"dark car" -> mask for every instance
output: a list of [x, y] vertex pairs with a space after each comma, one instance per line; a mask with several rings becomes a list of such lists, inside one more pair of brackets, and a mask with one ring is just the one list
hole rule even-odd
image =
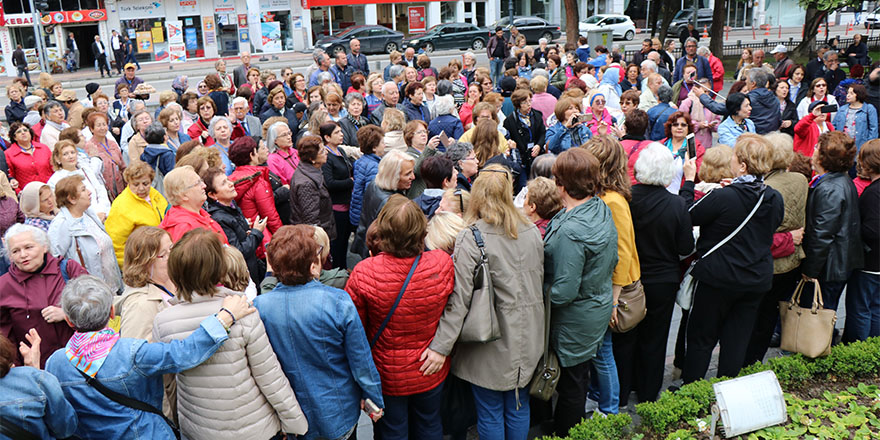
[[[668, 36], [677, 38], [680, 33], [682, 28], [687, 27], [687, 24], [693, 22], [693, 18], [694, 12], [693, 8], [686, 8], [679, 11], [673, 18], [670, 23], [667, 33]], [[709, 8], [702, 8], [698, 10], [696, 29], [702, 31], [704, 26], [710, 30], [713, 22], [713, 10]], [[663, 24], [658, 23], [658, 27]]]
[[[537, 44], [540, 38], [546, 38], [549, 42], [561, 37], [562, 33], [560, 27], [552, 24], [542, 18], [529, 16], [514, 16], [513, 24], [521, 34], [525, 35], [527, 44]], [[494, 29], [499, 26], [504, 28], [505, 38], [509, 38], [510, 34], [509, 30], [510, 22], [510, 17], [504, 17], [490, 27], [489, 32], [494, 33]]]
[[478, 27], [469, 23], [449, 23], [445, 24], [439, 24], [428, 29], [426, 33], [411, 36], [403, 41], [403, 48], [412, 47], [417, 50], [422, 49], [426, 52], [431, 52], [435, 50], [452, 49], [460, 49], [465, 50], [471, 48], [475, 50], [479, 50], [484, 49], [488, 40], [487, 35], [488, 30], [484, 27]]
[[402, 45], [404, 34], [378, 25], [362, 25], [349, 28], [338, 34], [330, 36], [324, 37], [315, 42], [315, 47], [320, 48], [331, 54], [334, 54], [339, 51], [348, 52], [349, 48], [349, 42], [353, 39], [358, 39], [361, 45], [361, 53], [389, 53], [399, 49]]

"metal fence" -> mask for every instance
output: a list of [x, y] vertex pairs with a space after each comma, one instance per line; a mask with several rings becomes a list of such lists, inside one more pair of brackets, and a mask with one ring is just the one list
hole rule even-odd
[[[748, 48], [753, 50], [762, 49], [769, 53], [776, 45], [781, 44], [785, 46], [790, 51], [794, 49], [801, 41], [794, 38], [789, 38], [785, 40], [765, 38], [762, 42], [748, 43], [743, 43], [741, 39], [733, 43], [726, 41], [723, 47], [723, 53], [722, 57], [738, 57], [742, 52], [742, 50]], [[862, 38], [867, 45], [869, 50], [873, 49], [880, 48], [880, 35], [874, 37]], [[838, 50], [845, 50], [849, 45], [853, 43], [854, 37], [839, 37]], [[815, 50], [825, 45], [824, 34], [817, 37], [814, 46]], [[638, 51], [638, 49], [625, 51], [624, 59], [631, 60]], [[700, 45], [707, 45], [708, 41], [703, 39]], [[680, 47], [678, 52], [675, 56], [679, 57], [682, 55]], [[829, 35], [829, 41], [835, 36]]]

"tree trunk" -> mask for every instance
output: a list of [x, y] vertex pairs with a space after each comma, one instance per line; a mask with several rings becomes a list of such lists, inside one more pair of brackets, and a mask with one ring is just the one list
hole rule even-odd
[[680, 2], [677, 0], [668, 0], [664, 2], [663, 15], [663, 21], [664, 25], [660, 33], [660, 40], [665, 43], [666, 39], [669, 38], [677, 39], [679, 35], [668, 35], [669, 26], [668, 25], [672, 20], [676, 13], [680, 8]]
[[566, 44], [577, 46], [579, 34], [579, 12], [577, 0], [564, 0], [564, 3], [566, 11], [566, 24], [565, 28], [566, 36]]
[[713, 24], [710, 30], [710, 41], [709, 48], [713, 55], [719, 58], [723, 58], [724, 54], [723, 54], [725, 14], [727, 9], [725, 0], [714, 0], [713, 19]]
[[803, 28], [804, 36], [802, 40], [794, 50], [792, 54], [792, 58], [809, 58], [812, 54], [812, 49], [815, 43], [818, 27], [826, 17], [827, 12], [819, 11], [815, 3], [811, 3], [807, 8], [805, 14], [805, 23]]

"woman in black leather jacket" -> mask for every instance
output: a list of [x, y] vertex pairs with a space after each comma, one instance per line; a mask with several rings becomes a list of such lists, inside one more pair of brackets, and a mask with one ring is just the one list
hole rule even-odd
[[[864, 258], [862, 247], [857, 191], [847, 172], [852, 166], [857, 151], [853, 139], [839, 131], [831, 131], [821, 135], [812, 157], [812, 166], [816, 173], [811, 183], [806, 208], [806, 219], [803, 246], [806, 256], [801, 265], [803, 279], [818, 282], [821, 288], [825, 309], [837, 310], [840, 296], [853, 270], [862, 268]], [[812, 297], [812, 293], [805, 291], [802, 296], [802, 303], [806, 304]]]

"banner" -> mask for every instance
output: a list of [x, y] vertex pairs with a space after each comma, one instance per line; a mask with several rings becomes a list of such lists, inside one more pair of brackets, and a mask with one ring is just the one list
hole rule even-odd
[[95, 9], [93, 10], [59, 11], [54, 12], [44, 15], [40, 18], [41, 22], [45, 25], [56, 24], [63, 24], [87, 22], [104, 21], [108, 20], [106, 10], [102, 9]]
[[[5, 18], [4, 15], [3, 4], [4, 3], [0, 2], [0, 26], [5, 26], [6, 24]], [[0, 64], [1, 67], [3, 65], [1, 64]]]
[[282, 51], [280, 22], [267, 22], [265, 23], [261, 23], [261, 31], [262, 29], [261, 38], [263, 51], [267, 53], [273, 53]]
[[184, 35], [181, 20], [166, 20], [166, 27], [168, 39], [168, 49], [170, 61], [172, 63], [182, 63], [187, 61], [187, 48], [184, 42]]
[[141, 32], [137, 32], [136, 35], [137, 53], [152, 53], [153, 51], [152, 33], [147, 31], [143, 31]]
[[425, 19], [426, 15], [425, 6], [408, 6], [409, 33], [417, 33], [426, 31], [426, 21]]
[[263, 10], [261, 6], [261, 0], [246, 0], [248, 24], [249, 33], [252, 36], [251, 43], [255, 51], [263, 51], [262, 42], [262, 38], [258, 37], [262, 35], [261, 20], [261, 11]]
[[212, 45], [216, 44], [216, 28], [213, 16], [203, 16], [202, 21], [203, 31], [206, 45]]

